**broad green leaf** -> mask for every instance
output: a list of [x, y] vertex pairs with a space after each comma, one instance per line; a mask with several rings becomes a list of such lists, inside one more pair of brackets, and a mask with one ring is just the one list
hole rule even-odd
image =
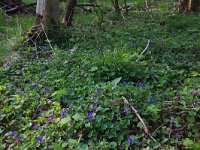
[[59, 124], [63, 125], [69, 123], [71, 121], [71, 117], [69, 116], [64, 117], [66, 118], [62, 118]]
[[94, 67], [93, 67], [88, 71], [93, 72], [98, 70], [98, 67], [96, 66]]
[[115, 85], [116, 85], [121, 81], [122, 77], [118, 77], [120, 78], [117, 78], [111, 81], [112, 84]]
[[81, 114], [77, 114], [71, 117], [73, 118], [73, 119], [77, 121], [82, 120], [83, 120], [83, 116]]

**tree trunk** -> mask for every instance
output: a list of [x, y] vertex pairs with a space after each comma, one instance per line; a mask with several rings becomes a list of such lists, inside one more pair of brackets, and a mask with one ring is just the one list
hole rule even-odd
[[73, 17], [74, 11], [76, 4], [76, 0], [68, 0], [66, 8], [66, 11], [64, 17], [64, 24], [68, 25], [66, 26], [71, 26], [72, 24]]
[[200, 5], [200, 1], [198, 0], [179, 0], [180, 4], [179, 8], [179, 12], [193, 12], [191, 11], [196, 12], [199, 10]]
[[119, 4], [119, 1], [117, 0], [111, 0], [113, 4], [115, 10], [119, 15], [121, 11]]
[[45, 30], [49, 30], [50, 28], [58, 23], [59, 17], [59, 0], [38, 0], [37, 2], [37, 6], [36, 10], [37, 18], [36, 23], [38, 24], [41, 17], [42, 23], [43, 25]]

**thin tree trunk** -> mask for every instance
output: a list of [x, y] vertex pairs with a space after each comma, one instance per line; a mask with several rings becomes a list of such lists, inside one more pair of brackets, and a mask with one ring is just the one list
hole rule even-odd
[[68, 0], [66, 8], [66, 11], [64, 17], [64, 24], [68, 25], [66, 26], [71, 26], [72, 24], [73, 16], [76, 4], [76, 0]]

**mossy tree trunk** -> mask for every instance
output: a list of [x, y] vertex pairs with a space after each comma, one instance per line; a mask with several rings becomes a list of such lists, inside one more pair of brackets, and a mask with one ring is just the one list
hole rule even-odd
[[66, 26], [71, 26], [72, 24], [73, 16], [76, 4], [76, 0], [68, 0], [66, 7], [66, 11], [64, 17], [64, 21], [63, 19], [64, 24], [68, 25]]
[[200, 5], [200, 0], [179, 0], [180, 4], [179, 8], [179, 12], [193, 12], [191, 11], [195, 12], [199, 11]]

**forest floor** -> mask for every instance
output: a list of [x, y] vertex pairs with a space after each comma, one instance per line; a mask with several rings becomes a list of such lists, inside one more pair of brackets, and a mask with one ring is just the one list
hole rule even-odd
[[[82, 12], [76, 10], [73, 27], [68, 28], [60, 27], [49, 36], [51, 40], [32, 46], [15, 44], [21, 40], [21, 33], [28, 30], [34, 22], [33, 17], [26, 15], [18, 15], [8, 19], [0, 13], [0, 42], [1, 46], [0, 91], [0, 149], [67, 149], [139, 149], [148, 147], [152, 149], [200, 149], [200, 40], [200, 23], [198, 14], [174, 14], [168, 11], [159, 9], [152, 11], [133, 11], [119, 16], [112, 12], [104, 12], [103, 22], [100, 21], [98, 16], [100, 12]], [[149, 48], [144, 54], [140, 55], [145, 48]], [[138, 113], [133, 112], [134, 106]]]

